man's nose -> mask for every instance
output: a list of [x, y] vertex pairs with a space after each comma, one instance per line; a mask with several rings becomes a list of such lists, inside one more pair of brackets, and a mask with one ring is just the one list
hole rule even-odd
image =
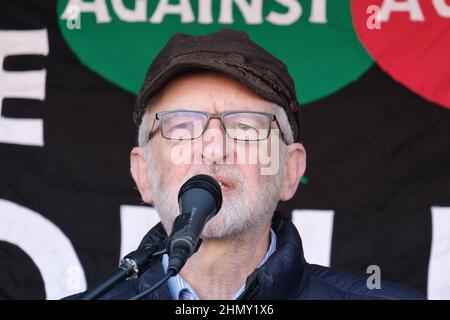
[[225, 132], [220, 119], [211, 119], [203, 135], [202, 144], [202, 158], [205, 164], [225, 164], [228, 157], [226, 145], [227, 141], [227, 136]]

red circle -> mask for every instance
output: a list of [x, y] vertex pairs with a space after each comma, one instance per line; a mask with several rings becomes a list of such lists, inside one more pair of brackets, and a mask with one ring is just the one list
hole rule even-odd
[[[380, 0], [353, 0], [351, 7], [354, 26], [360, 40], [369, 53], [385, 72], [411, 90], [429, 100], [450, 109], [450, 17], [443, 17], [445, 12], [438, 13], [434, 3], [440, 1], [422, 0], [395, 0], [386, 1]], [[409, 11], [397, 11], [391, 10], [388, 21], [380, 21], [378, 26], [374, 23], [375, 5], [380, 8], [388, 3], [409, 3], [410, 6], [418, 2], [424, 21], [413, 21]], [[450, 8], [450, 0], [445, 5]]]

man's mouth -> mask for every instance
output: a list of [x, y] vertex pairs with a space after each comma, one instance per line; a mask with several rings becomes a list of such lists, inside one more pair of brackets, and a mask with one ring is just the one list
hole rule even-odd
[[232, 179], [222, 176], [213, 175], [212, 177], [218, 182], [221, 188], [222, 192], [225, 192], [230, 191], [235, 188], [235, 184], [232, 180]]
[[[233, 191], [238, 188], [239, 184], [239, 180], [234, 178], [228, 177], [224, 175], [210, 174], [208, 175], [212, 177], [212, 178], [216, 180], [219, 185], [221, 189], [222, 193], [227, 193]], [[201, 173], [196, 173], [199, 174]]]

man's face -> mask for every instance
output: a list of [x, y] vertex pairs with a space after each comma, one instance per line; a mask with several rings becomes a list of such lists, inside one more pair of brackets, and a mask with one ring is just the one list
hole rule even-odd
[[[160, 120], [156, 121], [153, 135], [144, 152], [147, 163], [147, 177], [134, 177], [142, 194], [144, 188], [148, 188], [144, 201], [153, 201], [166, 231], [170, 232], [173, 221], [179, 213], [177, 198], [179, 189], [184, 182], [196, 174], [209, 174], [221, 184], [223, 203], [221, 210], [206, 226], [203, 233], [203, 239], [237, 237], [248, 230], [261, 231], [269, 227], [272, 215], [280, 198], [283, 198], [284, 162], [288, 147], [282, 144], [278, 134], [272, 134], [266, 142], [233, 141], [225, 132], [219, 119], [211, 119], [202, 137], [189, 141], [170, 140], [162, 137], [159, 127], [161, 126]], [[275, 113], [273, 104], [257, 96], [244, 86], [227, 77], [213, 73], [196, 73], [177, 78], [166, 86], [152, 104], [150, 118], [152, 122], [157, 112], [181, 109], [217, 113], [233, 111], [257, 111]], [[242, 161], [242, 153], [258, 155], [258, 149], [263, 142], [265, 147], [277, 146], [271, 157], [280, 163], [278, 170], [269, 175], [261, 175], [261, 161], [251, 161], [248, 156], [246, 161]], [[181, 156], [185, 159], [181, 162], [176, 160]], [[145, 187], [139, 186], [146, 180]], [[272, 129], [276, 127], [271, 123]]]

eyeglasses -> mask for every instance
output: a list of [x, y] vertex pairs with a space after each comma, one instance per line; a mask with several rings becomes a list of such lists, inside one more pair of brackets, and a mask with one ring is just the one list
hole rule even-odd
[[157, 120], [161, 120], [160, 128], [161, 136], [167, 139], [179, 141], [186, 140], [193, 140], [201, 137], [206, 130], [210, 119], [220, 119], [224, 130], [231, 139], [239, 141], [260, 141], [268, 138], [272, 128], [271, 123], [275, 122], [278, 128], [282, 140], [285, 144], [289, 144], [285, 140], [283, 132], [275, 115], [271, 113], [262, 112], [244, 111], [226, 112], [215, 114], [206, 112], [187, 110], [175, 110], [171, 111], [157, 112], [148, 139], [149, 141], [156, 133], [154, 127]]

